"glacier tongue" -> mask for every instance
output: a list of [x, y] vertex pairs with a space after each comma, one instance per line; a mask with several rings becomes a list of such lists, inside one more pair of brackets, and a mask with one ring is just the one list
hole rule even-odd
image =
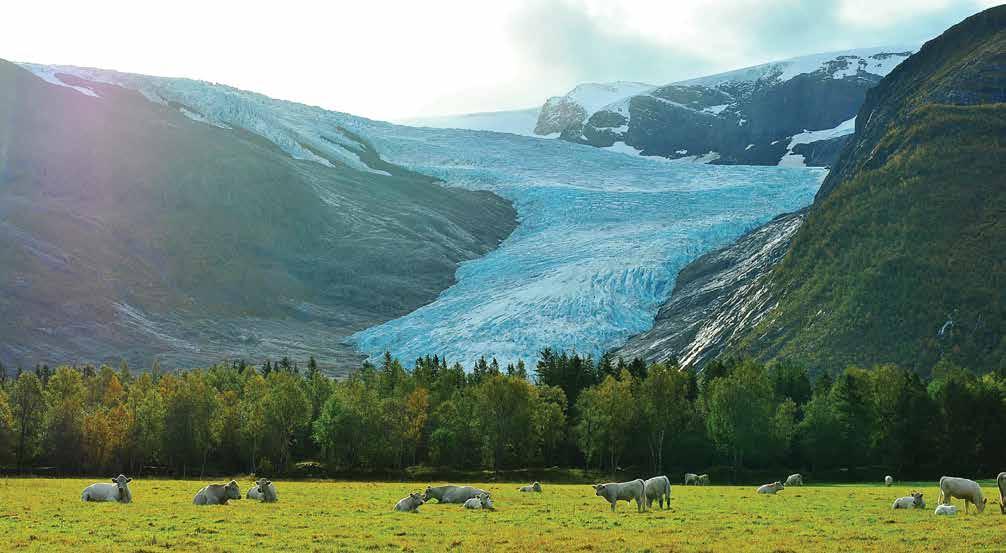
[[435, 301], [399, 319], [356, 333], [350, 341], [373, 358], [387, 351], [406, 361], [434, 353], [469, 365], [481, 355], [496, 356], [502, 363], [522, 359], [530, 364], [544, 346], [597, 355], [650, 328], [658, 308], [671, 291], [678, 270], [700, 254], [725, 244], [777, 214], [809, 205], [825, 174], [825, 170], [662, 163], [577, 145], [512, 136], [373, 125], [364, 132], [389, 160], [441, 178], [451, 185], [491, 190], [513, 201], [521, 219], [518, 228], [496, 251], [459, 267], [456, 284], [442, 293]]

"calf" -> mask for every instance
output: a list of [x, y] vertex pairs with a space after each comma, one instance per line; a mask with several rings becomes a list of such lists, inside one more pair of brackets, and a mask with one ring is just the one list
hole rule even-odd
[[902, 509], [921, 508], [925, 508], [925, 503], [923, 499], [923, 493], [914, 491], [908, 496], [902, 497], [895, 500], [892, 506], [892, 509]]
[[666, 508], [669, 509], [671, 500], [671, 488], [669, 480], [666, 476], [661, 475], [648, 479], [644, 482], [644, 491], [646, 498], [646, 505], [649, 510], [652, 506], [655, 497], [658, 501], [661, 509], [665, 509], [665, 497], [666, 499]]
[[469, 509], [483, 509], [492, 510], [494, 509], [489, 493], [482, 492], [475, 497], [469, 499], [464, 502], [464, 508]]
[[777, 480], [776, 482], [768, 484], [763, 485], [757, 488], [757, 493], [762, 494], [775, 494], [779, 491], [783, 490], [785, 487], [785, 485]]
[[642, 513], [645, 509], [645, 483], [640, 478], [632, 481], [619, 483], [609, 483], [593, 485], [595, 491], [595, 495], [604, 498], [610, 503], [611, 511], [615, 513], [617, 501], [623, 500], [628, 502], [634, 500], [637, 504], [637, 511]]
[[239, 487], [236, 481], [232, 480], [227, 484], [211, 484], [199, 490], [194, 498], [193, 503], [196, 505], [220, 505], [227, 504], [229, 500], [233, 499], [237, 500], [241, 499], [241, 495]]
[[987, 498], [984, 498], [980, 486], [972, 480], [963, 478], [943, 476], [940, 480], [940, 498], [939, 503], [945, 505], [949, 505], [952, 498], [964, 499], [965, 503], [965, 513], [969, 513], [969, 505], [974, 504], [978, 513], [982, 513], [987, 503]]
[[935, 515], [956, 515], [958, 511], [957, 507], [953, 505], [947, 505], [941, 504], [937, 506], [934, 512]]
[[111, 479], [111, 483], [95, 483], [90, 485], [84, 489], [81, 496], [81, 500], [85, 502], [91, 501], [96, 502], [110, 502], [114, 501], [122, 503], [129, 503], [133, 500], [128, 485], [132, 479], [120, 474], [118, 477]]
[[253, 487], [249, 489], [245, 498], [259, 500], [263, 502], [274, 502], [278, 501], [278, 495], [275, 487], [273, 483], [265, 478], [260, 478]]
[[394, 507], [394, 511], [407, 512], [417, 512], [419, 507], [425, 503], [421, 495], [417, 493], [410, 493], [408, 496], [398, 501]]

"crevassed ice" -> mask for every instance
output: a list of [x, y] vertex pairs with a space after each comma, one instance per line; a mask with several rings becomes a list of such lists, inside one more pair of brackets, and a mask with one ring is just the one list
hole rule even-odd
[[826, 173], [822, 170], [663, 163], [555, 141], [544, 141], [512, 136], [376, 126], [365, 131], [389, 160], [438, 176], [452, 185], [491, 190], [515, 202], [521, 224], [497, 250], [459, 267], [456, 284], [443, 292], [434, 302], [400, 318], [355, 334], [350, 339], [361, 350], [375, 358], [387, 350], [404, 361], [434, 353], [469, 365], [481, 355], [501, 360], [533, 362], [540, 348], [551, 347], [598, 355], [649, 328], [660, 305], [668, 297], [678, 271], [693, 258], [728, 242], [779, 213], [808, 205]]

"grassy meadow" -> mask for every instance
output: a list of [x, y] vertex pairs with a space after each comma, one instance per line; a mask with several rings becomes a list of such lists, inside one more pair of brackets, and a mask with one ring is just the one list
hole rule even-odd
[[[513, 483], [482, 484], [494, 497], [496, 511], [467, 511], [459, 505], [426, 504], [416, 513], [393, 513], [393, 504], [410, 491], [423, 491], [425, 483], [277, 482], [280, 502], [272, 505], [242, 499], [225, 506], [194, 506], [190, 501], [202, 484], [196, 481], [135, 479], [131, 485], [135, 503], [81, 503], [80, 491], [94, 479], [10, 479], [0, 480], [0, 533], [4, 551], [241, 551], [253, 548], [282, 551], [782, 551], [1006, 551], [1006, 516], [1000, 515], [994, 483], [982, 482], [990, 504], [983, 514], [936, 517], [933, 512], [938, 492], [935, 483], [896, 484], [889, 489], [879, 485], [808, 486], [788, 489], [775, 496], [756, 496], [753, 487], [714, 486], [696, 487], [672, 486], [673, 508], [641, 513], [621, 502], [616, 513], [586, 485], [544, 485], [543, 494], [519, 493]], [[923, 490], [929, 509], [891, 511], [891, 501], [915, 488]], [[252, 483], [238, 480], [245, 491]]]

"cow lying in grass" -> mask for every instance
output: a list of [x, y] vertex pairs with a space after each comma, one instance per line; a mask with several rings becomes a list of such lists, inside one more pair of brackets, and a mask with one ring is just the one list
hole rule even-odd
[[220, 505], [227, 504], [229, 500], [233, 499], [237, 500], [241, 499], [240, 489], [236, 481], [232, 480], [227, 484], [211, 484], [199, 490], [194, 498], [193, 503], [196, 505]]
[[90, 485], [84, 489], [81, 496], [81, 500], [85, 502], [110, 502], [114, 501], [122, 503], [129, 503], [133, 500], [128, 485], [132, 479], [120, 474], [118, 477], [111, 479], [111, 483], [95, 483]]
[[895, 500], [892, 506], [892, 509], [901, 509], [922, 508], [926, 507], [923, 497], [923, 493], [914, 491], [908, 496], [902, 497]]
[[466, 500], [463, 505], [465, 509], [479, 509], [494, 510], [493, 504], [490, 498], [490, 493], [482, 492], [476, 496]]
[[469, 486], [461, 486], [447, 485], [436, 487], [427, 487], [423, 495], [423, 499], [427, 502], [432, 499], [436, 499], [438, 503], [447, 503], [462, 504], [481, 493], [488, 493], [483, 490]]
[[394, 508], [395, 511], [404, 512], [418, 512], [418, 508], [425, 503], [421, 495], [417, 493], [410, 493], [410, 495], [398, 501]]
[[542, 492], [542, 488], [540, 482], [536, 481], [529, 485], [523, 486], [517, 489], [521, 492]]
[[757, 488], [757, 493], [762, 494], [775, 494], [779, 491], [783, 490], [785, 487], [785, 485], [777, 480], [776, 482], [768, 484], [763, 485]]
[[619, 483], [609, 483], [593, 485], [596, 495], [605, 499], [610, 503], [611, 511], [615, 513], [617, 501], [623, 500], [629, 502], [634, 500], [637, 504], [637, 512], [643, 512], [646, 508], [645, 482], [641, 479], [637, 479], [632, 481]]
[[247, 499], [260, 501], [269, 503], [278, 501], [278, 495], [275, 487], [273, 483], [265, 478], [262, 478], [257, 481], [253, 487], [249, 489], [246, 495]]

